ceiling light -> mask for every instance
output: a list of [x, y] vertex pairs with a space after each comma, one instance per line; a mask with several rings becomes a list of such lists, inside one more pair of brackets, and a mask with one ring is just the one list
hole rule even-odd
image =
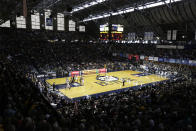
[[[122, 9], [117, 10], [116, 12], [111, 12], [113, 13], [109, 12], [105, 13], [107, 14], [103, 14], [103, 17], [97, 17], [101, 15], [92, 16], [91, 19], [98, 19], [108, 17], [110, 16], [110, 14], [113, 16], [127, 13], [134, 12], [134, 9], [141, 10], [155, 7], [171, 3], [173, 3], [178, 2], [183, 0], [176, 0], [170, 1], [172, 0], [167, 0], [163, 2], [164, 1], [160, 0], [156, 2], [151, 2], [140, 5], [137, 6], [137, 8], [133, 7], [129, 7], [122, 10]], [[97, 2], [103, 2], [107, 0], [105, 0], [97, 0]], [[88, 18], [86, 18], [82, 21], [87, 21], [91, 20]]]

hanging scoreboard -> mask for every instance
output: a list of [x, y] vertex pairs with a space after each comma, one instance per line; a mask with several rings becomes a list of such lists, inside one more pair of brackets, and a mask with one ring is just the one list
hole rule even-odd
[[[112, 40], [122, 40], [123, 36], [122, 34], [124, 30], [124, 29], [123, 25], [116, 24], [112, 24], [111, 33]], [[100, 25], [100, 39], [103, 40], [108, 40], [109, 38], [109, 25], [107, 24], [103, 24], [105, 25]]]

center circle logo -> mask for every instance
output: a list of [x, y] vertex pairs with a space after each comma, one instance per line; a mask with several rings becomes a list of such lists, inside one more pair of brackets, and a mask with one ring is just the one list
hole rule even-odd
[[113, 81], [118, 81], [119, 80], [118, 77], [110, 76], [99, 76], [97, 79], [97, 80], [104, 81], [112, 82]]

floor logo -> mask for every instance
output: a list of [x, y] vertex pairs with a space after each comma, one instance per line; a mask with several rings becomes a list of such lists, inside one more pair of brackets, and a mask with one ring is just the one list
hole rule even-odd
[[110, 82], [117, 81], [120, 79], [118, 77], [110, 76], [99, 76], [97, 79], [97, 80]]

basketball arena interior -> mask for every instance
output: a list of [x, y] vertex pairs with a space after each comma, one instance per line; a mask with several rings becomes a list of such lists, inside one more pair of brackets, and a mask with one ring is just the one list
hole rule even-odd
[[0, 5], [0, 123], [0, 131], [196, 131], [196, 0], [1, 0]]

